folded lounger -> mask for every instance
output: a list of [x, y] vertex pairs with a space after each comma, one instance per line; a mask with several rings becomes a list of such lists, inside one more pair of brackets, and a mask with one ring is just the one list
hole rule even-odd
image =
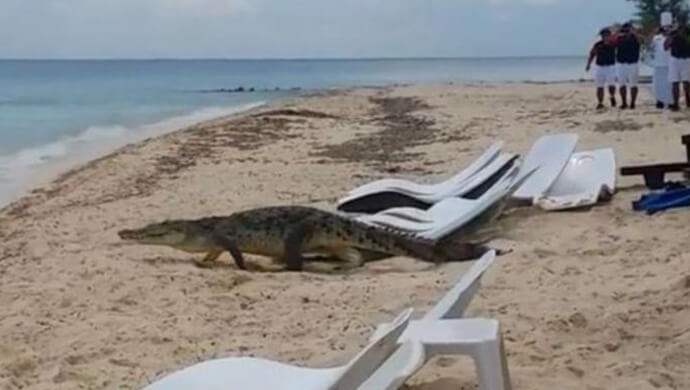
[[565, 168], [548, 190], [546, 194], [535, 201], [536, 205], [545, 210], [559, 210], [590, 206], [595, 204], [600, 200], [607, 200], [611, 198], [615, 190], [616, 172], [616, 165], [614, 151], [609, 147], [595, 150], [578, 152], [573, 154]]
[[513, 191], [537, 171], [538, 166], [525, 173], [517, 166], [513, 166], [499, 181], [480, 197], [474, 200], [452, 197], [443, 199], [427, 210], [422, 210], [409, 207], [394, 208], [372, 215], [360, 215], [355, 219], [369, 224], [393, 228], [406, 231], [433, 240], [437, 240], [466, 226], [479, 219], [485, 220], [497, 215], [502, 209], [504, 203]]
[[563, 134], [546, 135], [539, 138], [534, 144], [524, 159], [521, 169], [526, 172], [531, 170], [538, 166], [539, 168], [532, 176], [519, 187], [512, 196], [516, 200], [526, 201], [532, 204], [537, 200], [543, 197], [559, 176], [569, 161], [578, 141], [578, 135], [569, 133], [561, 133]]
[[290, 365], [259, 358], [233, 357], [205, 361], [173, 373], [147, 386], [142, 390], [328, 390], [393, 390], [399, 388], [407, 378], [416, 372], [425, 362], [424, 350], [420, 342], [412, 341], [399, 344], [398, 339], [408, 325], [412, 309], [407, 309], [375, 337], [367, 347], [348, 363], [340, 367], [316, 369]]
[[365, 192], [357, 192], [339, 199], [337, 209], [342, 212], [371, 214], [394, 207], [412, 207], [425, 210], [443, 199], [451, 197], [461, 197], [469, 199], [476, 199], [494, 185], [516, 162], [519, 156], [509, 153], [499, 155], [472, 175], [457, 183], [437, 187], [436, 192], [415, 192], [411, 190], [391, 187], [385, 190], [373, 190]]
[[[495, 260], [495, 251], [489, 251], [478, 260], [472, 266], [444, 296], [419, 320], [412, 320], [401, 336], [398, 342], [419, 341], [424, 345], [427, 360], [437, 355], [469, 355], [474, 359], [478, 377], [480, 390], [510, 390], [511, 383], [500, 324], [497, 320], [478, 318], [463, 318], [465, 310], [479, 287], [483, 275]], [[390, 324], [380, 324], [372, 338], [385, 332]]]

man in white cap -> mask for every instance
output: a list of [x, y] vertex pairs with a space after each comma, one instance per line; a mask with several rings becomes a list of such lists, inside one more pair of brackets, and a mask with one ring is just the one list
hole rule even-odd
[[656, 107], [662, 109], [673, 104], [673, 98], [671, 84], [669, 81], [669, 71], [668, 67], [670, 56], [669, 50], [665, 49], [664, 44], [670, 30], [670, 26], [663, 23], [652, 40], [652, 65], [654, 69], [653, 78], [653, 83], [654, 93], [656, 100]]

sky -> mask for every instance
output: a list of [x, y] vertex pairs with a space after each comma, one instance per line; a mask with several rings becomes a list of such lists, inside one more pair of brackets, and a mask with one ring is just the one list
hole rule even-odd
[[585, 55], [601, 27], [616, 21], [624, 21], [632, 18], [633, 8], [626, 0], [0, 0], [0, 58], [335, 58], [396, 57], [487, 57]]

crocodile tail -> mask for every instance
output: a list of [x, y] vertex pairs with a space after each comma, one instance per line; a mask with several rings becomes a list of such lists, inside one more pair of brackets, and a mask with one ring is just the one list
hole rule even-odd
[[490, 249], [484, 245], [465, 243], [449, 239], [443, 239], [438, 241], [424, 240], [404, 240], [398, 243], [407, 253], [410, 256], [424, 261], [437, 263], [471, 261], [480, 257]]
[[436, 262], [442, 263], [449, 262], [460, 262], [476, 260], [492, 249], [486, 245], [478, 243], [469, 243], [451, 239], [439, 240], [434, 246], [434, 250]]

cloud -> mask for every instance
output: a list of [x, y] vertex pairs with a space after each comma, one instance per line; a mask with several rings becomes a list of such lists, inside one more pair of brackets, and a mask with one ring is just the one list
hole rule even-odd
[[365, 57], [410, 56], [501, 56], [581, 53], [589, 45], [592, 35], [601, 25], [630, 17], [632, 7], [627, 1], [576, 0], [231, 0], [0, 0], [0, 36], [7, 37], [0, 46], [0, 58], [144, 57], [232, 57]]

